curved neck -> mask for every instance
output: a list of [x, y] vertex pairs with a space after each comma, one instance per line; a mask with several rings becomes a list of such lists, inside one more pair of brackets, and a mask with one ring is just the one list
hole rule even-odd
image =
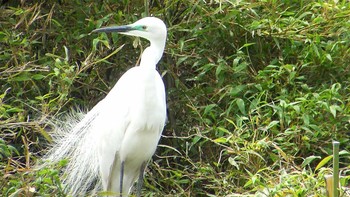
[[165, 39], [161, 39], [161, 41], [150, 41], [150, 46], [145, 49], [142, 54], [141, 58], [140, 67], [145, 67], [149, 68], [156, 69], [156, 65], [162, 57], [165, 45]]

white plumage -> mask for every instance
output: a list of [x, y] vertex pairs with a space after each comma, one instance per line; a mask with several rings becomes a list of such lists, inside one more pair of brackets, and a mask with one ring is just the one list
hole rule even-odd
[[[106, 97], [80, 120], [71, 122], [63, 127], [58, 128], [55, 139], [56, 143], [46, 157], [47, 160], [55, 163], [65, 158], [69, 161], [65, 173], [64, 183], [70, 195], [75, 196], [85, 196], [89, 189], [99, 190], [102, 184], [102, 190], [110, 192], [111, 196], [120, 196], [129, 194], [134, 183], [140, 175], [140, 183], [137, 194], [139, 197], [144, 167], [155, 151], [166, 121], [166, 101], [164, 84], [156, 69], [156, 65], [162, 56], [166, 39], [166, 26], [160, 19], [153, 17], [146, 17], [130, 25], [97, 29], [93, 32], [118, 32], [128, 35], [139, 36], [149, 40], [150, 44], [142, 54], [140, 66], [129, 69], [118, 81]], [[124, 170], [121, 169], [124, 162]]]

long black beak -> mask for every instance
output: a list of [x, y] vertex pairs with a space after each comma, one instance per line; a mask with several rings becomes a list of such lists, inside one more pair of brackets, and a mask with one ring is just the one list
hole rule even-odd
[[113, 32], [127, 32], [133, 30], [134, 30], [131, 26], [125, 25], [123, 26], [117, 26], [105, 27], [96, 29], [92, 31], [92, 33], [97, 32], [108, 32], [106, 33]]

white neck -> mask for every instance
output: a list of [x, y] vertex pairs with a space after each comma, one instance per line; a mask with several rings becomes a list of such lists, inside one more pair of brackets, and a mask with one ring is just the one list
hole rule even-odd
[[140, 67], [145, 67], [149, 68], [156, 69], [156, 65], [162, 57], [165, 45], [165, 39], [161, 39], [161, 41], [155, 40], [157, 41], [150, 41], [150, 46], [146, 48], [142, 54], [141, 58]]

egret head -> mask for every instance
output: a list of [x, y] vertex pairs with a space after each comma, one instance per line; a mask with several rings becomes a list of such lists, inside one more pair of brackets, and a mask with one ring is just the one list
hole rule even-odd
[[141, 37], [146, 39], [150, 41], [151, 43], [154, 42], [160, 42], [165, 43], [167, 31], [166, 27], [163, 21], [155, 17], [146, 17], [141, 19], [130, 25], [118, 26], [105, 27], [93, 30], [92, 32], [118, 32], [122, 34]]

